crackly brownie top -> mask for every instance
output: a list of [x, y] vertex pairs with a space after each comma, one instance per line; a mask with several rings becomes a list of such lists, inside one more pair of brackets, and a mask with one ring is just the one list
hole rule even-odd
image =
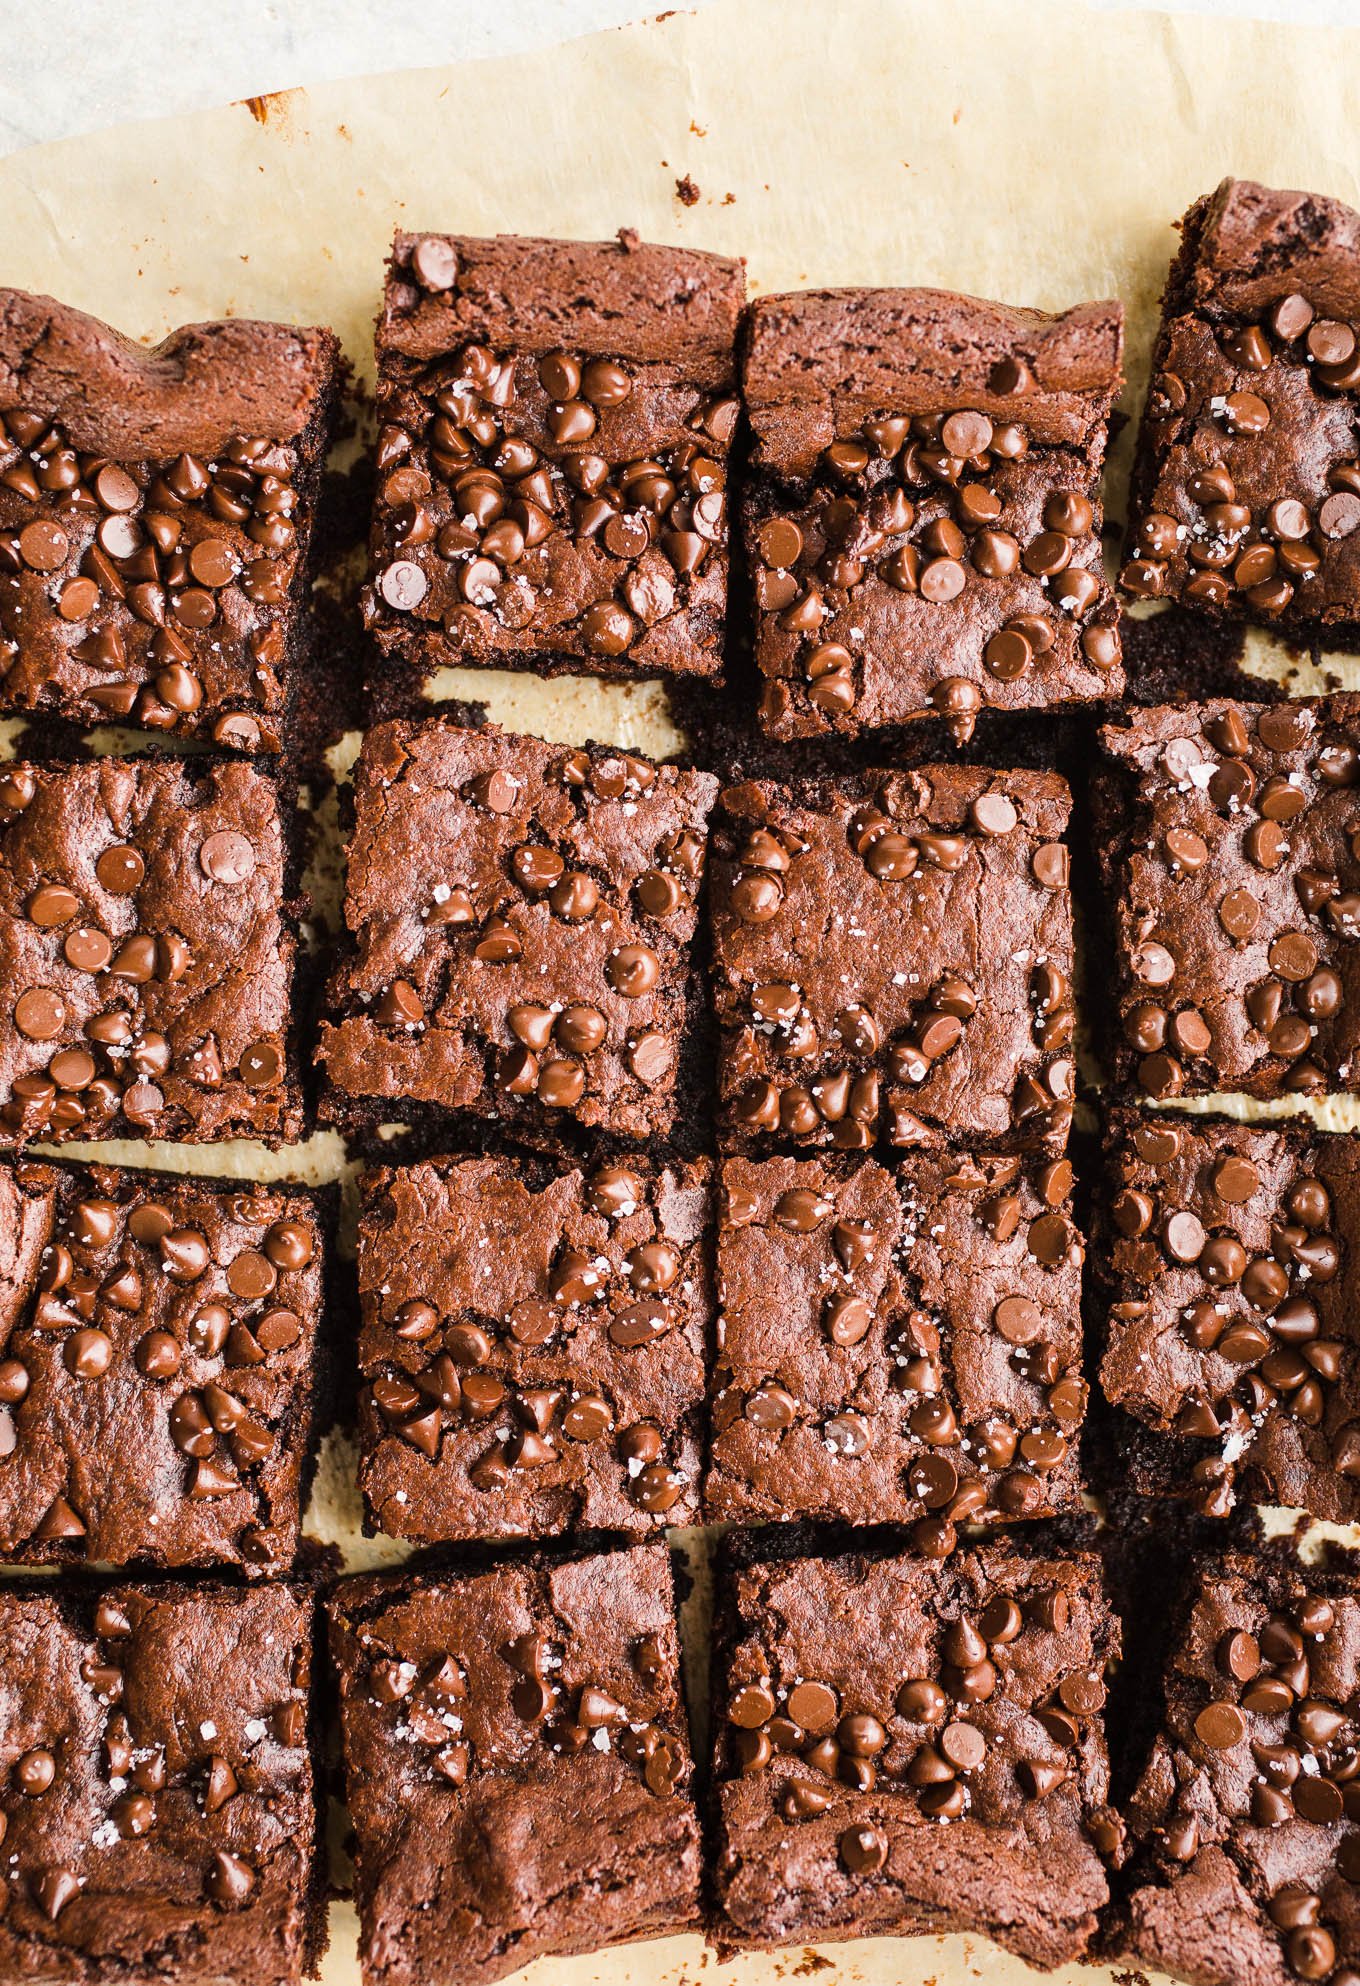
[[1149, 1094], [1160, 1098], [1194, 1090], [1235, 1089], [1264, 1097], [1360, 1087], [1356, 1057], [1360, 1002], [1347, 995], [1360, 916], [1360, 698], [1342, 696], [1266, 707], [1220, 701], [1136, 711], [1100, 733], [1104, 748], [1131, 776], [1105, 849], [1115, 906], [1121, 1068]]
[[298, 481], [320, 444], [306, 439], [339, 381], [339, 350], [330, 332], [239, 320], [185, 327], [148, 352], [89, 316], [47, 298], [0, 288], [0, 708], [50, 708], [88, 722], [129, 720], [151, 729], [206, 732], [217, 742], [248, 749], [279, 748], [287, 627], [309, 521], [300, 515]]
[[604, 244], [398, 234], [379, 325], [379, 477], [371, 543], [374, 578], [365, 601], [365, 617], [385, 648], [484, 661], [502, 652], [575, 658], [577, 666], [715, 672], [720, 668], [727, 565], [726, 460], [737, 416], [733, 346], [745, 286], [739, 262], [626, 240]]
[[1107, 1157], [1107, 1245], [1101, 1252], [1109, 1305], [1101, 1380], [1107, 1395], [1156, 1430], [1218, 1444], [1218, 1453], [1189, 1450], [1180, 1469], [1200, 1504], [1215, 1515], [1231, 1507], [1235, 1477], [1244, 1474], [1265, 1499], [1341, 1521], [1360, 1513], [1360, 1383], [1351, 1318], [1356, 1299], [1346, 1238], [1360, 1220], [1360, 1149], [1351, 1138], [1120, 1112], [1114, 1118]]
[[306, 1196], [256, 1188], [221, 1191], [97, 1167], [79, 1174], [25, 1163], [0, 1169], [0, 1553], [22, 1559], [152, 1560], [169, 1565], [232, 1563], [263, 1571], [292, 1561], [298, 1540], [300, 1472], [310, 1424], [311, 1371], [321, 1294], [322, 1245], [313, 1204]]
[[0, 769], [0, 1126], [10, 1138], [128, 1136], [196, 1139], [275, 1134], [294, 1127], [287, 1091], [286, 1041], [293, 941], [282, 920], [284, 851], [276, 789], [269, 779], [242, 765], [107, 758], [80, 764], [11, 763]]
[[1141, 1848], [1120, 1949], [1189, 1979], [1242, 1981], [1247, 1986], [1292, 1986], [1299, 1980], [1350, 1986], [1360, 1967], [1360, 1808], [1356, 1796], [1356, 1703], [1360, 1685], [1360, 1605], [1353, 1595], [1327, 1590], [1301, 1568], [1232, 1558], [1199, 1567], [1166, 1674], [1164, 1722], [1129, 1810], [1132, 1831]]
[[449, 1974], [475, 1982], [497, 1978], [540, 1953], [577, 1951], [690, 1923], [697, 1912], [699, 1854], [668, 1552], [658, 1545], [546, 1566], [518, 1565], [464, 1578], [423, 1577], [346, 1583], [332, 1600], [332, 1652], [339, 1671], [348, 1801], [358, 1841], [357, 1875], [365, 1957], [391, 1978], [411, 1981]]
[[935, 766], [792, 790], [752, 781], [727, 790], [716, 827], [711, 891], [716, 1005], [724, 1036], [720, 1086], [729, 1127], [742, 1140], [780, 1138], [860, 1150], [880, 1138], [898, 1147], [941, 1142], [946, 1136], [989, 1143], [1063, 1145], [1071, 1115], [1072, 946], [1066, 829], [1071, 798], [1065, 782], [1051, 774]]
[[0, 1918], [0, 1965], [5, 1977], [87, 1982], [167, 1971], [185, 1979], [296, 1981], [313, 1945], [309, 1895], [315, 1822], [307, 1711], [311, 1646], [311, 1603], [281, 1585], [254, 1589], [120, 1586], [81, 1596], [38, 1591], [0, 1591], [0, 1629], [5, 1641], [0, 1786], [6, 1907]]
[[1033, 1560], [992, 1549], [945, 1560], [837, 1558], [755, 1562], [733, 1573], [726, 1675], [717, 1707], [722, 1840], [717, 1883], [723, 1908], [742, 1938], [761, 1943], [795, 1940], [825, 1928], [863, 1932], [933, 1928], [985, 1930], [1006, 1946], [1048, 1967], [1084, 1951], [1108, 1891], [1101, 1859], [1118, 1841], [1118, 1822], [1108, 1808], [1104, 1670], [1120, 1645], [1094, 1559]]
[[869, 1160], [848, 1168], [816, 1160], [729, 1161], [723, 1166], [718, 1251], [720, 1315], [712, 1455], [705, 1496], [713, 1516], [897, 1521], [914, 1516], [921, 1549], [950, 1550], [956, 1521], [1037, 1516], [1075, 1505], [1080, 1485], [1073, 1437], [1085, 1412], [1080, 1309], [1082, 1244], [1070, 1216], [1071, 1165], [1064, 1159], [1025, 1167], [1020, 1160], [913, 1156], [892, 1173]]
[[1272, 622], [1354, 622], [1360, 615], [1360, 470], [1355, 423], [1360, 380], [1360, 216], [1339, 202], [1230, 179], [1191, 208], [1181, 224], [1185, 243], [1171, 276], [1141, 435], [1124, 587], [1139, 598], [1171, 597]]
[[717, 784], [713, 777], [618, 754], [593, 753], [435, 722], [379, 724], [367, 733], [356, 774], [356, 827], [350, 850], [346, 911], [355, 949], [331, 984], [335, 1020], [323, 1029], [321, 1054], [334, 1084], [352, 1094], [411, 1098], [503, 1116], [532, 1108], [641, 1136], [669, 1122], [708, 812]]
[[1110, 696], [1123, 686], [1116, 609], [1101, 574], [1099, 480], [1111, 402], [1120, 382], [1123, 312], [1117, 303], [1082, 305], [1056, 318], [938, 291], [843, 290], [756, 299], [751, 308], [743, 374], [759, 476], [744, 519], [759, 611], [757, 656], [765, 681], [759, 710], [766, 729], [785, 737], [893, 723], [934, 710], [963, 742], [983, 705], [1013, 708]]
[[705, 1169], [612, 1163], [537, 1180], [507, 1160], [445, 1161], [370, 1173], [364, 1179], [357, 1262], [363, 1317], [358, 1356], [367, 1383], [361, 1403], [362, 1487], [381, 1530], [419, 1538], [561, 1534], [577, 1528], [635, 1531], [694, 1520], [698, 1501], [698, 1421], [712, 1296], [706, 1244], [708, 1187]]

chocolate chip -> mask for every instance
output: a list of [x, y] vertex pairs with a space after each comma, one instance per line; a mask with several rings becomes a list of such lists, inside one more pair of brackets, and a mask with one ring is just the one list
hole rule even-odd
[[970, 811], [975, 826], [985, 834], [995, 836], [1009, 833], [1017, 824], [1018, 816], [1014, 805], [1008, 797], [1001, 793], [988, 793], [980, 796], [972, 803]]
[[409, 560], [395, 560], [380, 573], [377, 581], [378, 589], [388, 606], [399, 612], [413, 612], [425, 598], [429, 590], [429, 583], [420, 566]]
[[61, 885], [44, 885], [35, 891], [29, 900], [27, 914], [33, 923], [44, 929], [57, 928], [79, 913], [80, 903], [74, 892]]
[[459, 268], [456, 250], [447, 238], [434, 235], [424, 235], [415, 243], [411, 256], [411, 267], [422, 287], [433, 292], [446, 292], [454, 287]]
[[20, 1792], [33, 1800], [47, 1793], [56, 1779], [56, 1761], [52, 1752], [44, 1748], [34, 1748], [19, 1755], [11, 1770], [13, 1779]]
[[804, 540], [801, 529], [793, 519], [777, 517], [768, 520], [758, 529], [757, 544], [760, 557], [768, 567], [786, 569], [795, 566], [802, 553]]
[[875, 1874], [887, 1861], [887, 1844], [883, 1835], [876, 1827], [866, 1824], [858, 1824], [845, 1829], [838, 1838], [838, 1851], [842, 1864], [853, 1875]]
[[215, 1851], [206, 1881], [207, 1891], [212, 1900], [224, 1908], [238, 1908], [245, 1904], [255, 1886], [255, 1873], [244, 1859], [231, 1851]]
[[1231, 1703], [1218, 1702], [1210, 1704], [1200, 1711], [1195, 1720], [1195, 1732], [1202, 1744], [1211, 1750], [1228, 1750], [1239, 1744], [1245, 1735], [1246, 1727], [1238, 1708]]
[[1007, 1342], [1018, 1346], [1033, 1343], [1044, 1330], [1044, 1317], [1039, 1307], [1026, 1297], [1010, 1296], [999, 1302], [993, 1313], [993, 1320], [999, 1333]]
[[1213, 1185], [1217, 1196], [1227, 1204], [1239, 1205], [1249, 1201], [1259, 1187], [1260, 1177], [1257, 1167], [1250, 1159], [1230, 1154], [1219, 1162], [1213, 1173]]
[[955, 1720], [946, 1725], [940, 1735], [939, 1750], [948, 1762], [958, 1770], [966, 1772], [977, 1770], [985, 1760], [987, 1751], [986, 1739], [975, 1726]]
[[275, 1044], [264, 1040], [255, 1043], [242, 1054], [239, 1067], [242, 1080], [249, 1086], [255, 1088], [271, 1087], [280, 1081], [283, 1069], [282, 1055]]
[[129, 844], [115, 844], [103, 850], [96, 861], [95, 869], [100, 885], [112, 895], [130, 895], [140, 886], [145, 874], [145, 863], [139, 851]]
[[220, 829], [206, 837], [199, 850], [199, 863], [204, 874], [212, 881], [233, 885], [248, 880], [254, 872], [256, 865], [256, 853], [248, 839], [237, 831]]
[[53, 990], [41, 988], [30, 988], [19, 996], [13, 1009], [13, 1017], [16, 1029], [28, 1039], [42, 1041], [55, 1039], [62, 1031], [66, 1022], [66, 1007], [60, 996]]
[[69, 555], [70, 545], [65, 531], [55, 522], [40, 520], [28, 524], [19, 532], [18, 545], [20, 557], [33, 570], [43, 573], [59, 570]]

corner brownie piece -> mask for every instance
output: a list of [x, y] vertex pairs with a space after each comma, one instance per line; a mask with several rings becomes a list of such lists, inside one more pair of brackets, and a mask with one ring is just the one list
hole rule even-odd
[[543, 1955], [563, 1956], [688, 1928], [699, 1919], [700, 1856], [668, 1551], [656, 1545], [566, 1562], [523, 1563], [473, 1575], [418, 1575], [345, 1581], [330, 1600], [332, 1655], [339, 1673], [345, 1773], [354, 1838], [364, 1986], [482, 1986]]
[[1360, 366], [1360, 216], [1337, 201], [1226, 178], [1214, 193], [1197, 201], [1179, 224], [1184, 242], [1170, 273], [1136, 457], [1122, 586], [1137, 598], [1174, 599], [1208, 612], [1290, 629], [1360, 622], [1360, 454], [1355, 433]]
[[337, 341], [329, 330], [238, 320], [184, 327], [147, 351], [94, 318], [46, 297], [0, 288], [0, 710], [47, 713], [84, 725], [122, 721], [249, 751], [282, 750], [305, 656], [303, 613], [311, 576], [308, 556], [315, 502], [343, 369]]
[[373, 579], [364, 596], [364, 618], [383, 653], [423, 673], [452, 662], [631, 677], [672, 671], [715, 677], [722, 669], [728, 570], [727, 459], [737, 416], [734, 341], [744, 294], [743, 264], [687, 250], [646, 245], [626, 231], [613, 243], [397, 234], [378, 328], [378, 480], [370, 545]]
[[929, 765], [917, 770], [808, 781], [793, 789], [753, 780], [726, 790], [715, 823], [711, 897], [716, 1011], [722, 1030], [720, 1093], [727, 1133], [741, 1143], [780, 1141], [863, 1149], [880, 1139], [896, 1147], [953, 1143], [1063, 1149], [1072, 1112], [1072, 936], [1067, 849], [1070, 790], [1055, 774]]
[[1350, 1986], [1360, 1975], [1360, 1809], [1357, 1799], [1355, 1706], [1360, 1686], [1360, 1606], [1349, 1584], [1287, 1562], [1234, 1556], [1197, 1565], [1171, 1638], [1161, 1729], [1127, 1810], [1136, 1854], [1113, 1940], [1119, 1953], [1203, 1986], [1294, 1986], [1300, 1980]]
[[302, 1491], [312, 1429], [325, 1244], [317, 1203], [302, 1191], [241, 1185], [235, 1189], [99, 1167], [79, 1171], [26, 1163], [0, 1167], [0, 1557], [8, 1561], [146, 1563], [162, 1567], [231, 1565], [256, 1575], [291, 1565], [299, 1544]]
[[953, 1931], [982, 1933], [1037, 1965], [1051, 1967], [1085, 1954], [1109, 1892], [1103, 1859], [1118, 1843], [1119, 1821], [1108, 1806], [1109, 1770], [1103, 1723], [1106, 1664], [1120, 1653], [1120, 1630], [1103, 1594], [1100, 1564], [1091, 1555], [1051, 1560], [991, 1548], [946, 1559], [764, 1556], [754, 1539], [739, 1551], [726, 1579], [715, 1680], [717, 1845], [716, 1883], [720, 1934], [744, 1945], [773, 1946], [815, 1939]]
[[294, 1982], [314, 1972], [325, 1941], [324, 1883], [309, 1729], [313, 1610], [311, 1596], [283, 1587], [112, 1586], [102, 1590], [45, 1586], [0, 1588], [5, 1704], [0, 1979], [110, 1985], [156, 1977], [231, 1986]]
[[1081, 1485], [1075, 1437], [1085, 1412], [1080, 1298], [1083, 1245], [1071, 1219], [1071, 1164], [921, 1155], [890, 1172], [871, 1161], [730, 1160], [723, 1166], [717, 1260], [721, 1306], [705, 1505], [712, 1518], [848, 1520], [857, 1524], [915, 1520], [921, 1549], [948, 1551], [956, 1523], [1038, 1517], [1078, 1506]]
[[646, 1533], [695, 1520], [706, 1347], [713, 1305], [707, 1238], [709, 1197], [707, 1167], [604, 1164], [586, 1175], [489, 1157], [369, 1171], [361, 1181], [358, 1269], [362, 1310], [359, 1480], [372, 1521], [387, 1534], [421, 1540], [552, 1536], [580, 1529]]
[[560, 1124], [564, 1116], [640, 1139], [670, 1126], [690, 975], [690, 954], [715, 778], [627, 755], [578, 749], [434, 721], [382, 723], [368, 731], [356, 770], [356, 824], [350, 847], [345, 913], [353, 948], [331, 978], [331, 1020], [321, 1028], [319, 1055], [335, 1091], [351, 1099], [399, 1100], [541, 1126]]
[[200, 1142], [242, 1135], [276, 1141], [300, 1135], [303, 1110], [287, 1047], [294, 936], [285, 919], [285, 841], [275, 784], [241, 763], [205, 766], [197, 759], [107, 759], [75, 764], [10, 763], [0, 768], [0, 1134], [11, 1140], [128, 1137]]
[[751, 305], [741, 371], [753, 439], [753, 476], [743, 507], [745, 543], [755, 583], [761, 724], [780, 739], [858, 730], [942, 714], [958, 742], [968, 739], [981, 708], [1044, 708], [1117, 696], [1123, 688], [1117, 609], [1101, 571], [1099, 481], [1112, 402], [1121, 381], [1123, 310], [1118, 302], [1083, 304], [1056, 317], [933, 290], [851, 289], [759, 298]]
[[1347, 998], [1360, 954], [1360, 697], [1340, 696], [1264, 707], [1222, 700], [1133, 711], [1099, 735], [1115, 770], [1097, 793], [1095, 837], [1112, 909], [1116, 1036], [1112, 1045], [1116, 1076], [1154, 1098], [1225, 1090], [1266, 1098], [1360, 1088], [1360, 1001]]
[[1336, 1521], [1360, 1520], [1360, 1265], [1350, 1257], [1349, 1238], [1360, 1232], [1360, 1140], [1348, 1136], [1191, 1118], [1116, 1112], [1110, 1124], [1100, 1219], [1105, 1238], [1097, 1254], [1108, 1315], [1100, 1379], [1107, 1397], [1154, 1433], [1138, 1446], [1140, 1488], [1189, 1494], [1208, 1514], [1224, 1515], [1239, 1490], [1251, 1500], [1287, 1505]]

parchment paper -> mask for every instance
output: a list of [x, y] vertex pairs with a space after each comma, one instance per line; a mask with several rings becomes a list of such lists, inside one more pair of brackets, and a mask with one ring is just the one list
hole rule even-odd
[[[747, 256], [752, 291], [840, 283], [937, 284], [1044, 308], [1114, 293], [1129, 307], [1128, 408], [1137, 409], [1176, 215], [1228, 171], [1360, 201], [1360, 34], [990, 0], [726, 0], [695, 17], [674, 16], [532, 56], [353, 81], [32, 149], [0, 164], [2, 280], [60, 296], [149, 339], [182, 322], [231, 313], [333, 324], [360, 374], [371, 371], [371, 331], [386, 250], [395, 226], [606, 237], [628, 224], [647, 237]], [[694, 1937], [531, 1969], [538, 1986], [618, 1986], [634, 1979], [693, 1986], [698, 1974], [749, 1986], [819, 1973], [868, 1986], [1017, 1982], [1035, 1976], [979, 1939], [881, 1941], [719, 1963]], [[662, 689], [450, 673], [442, 691], [482, 698], [505, 725], [575, 742], [589, 735], [665, 755], [679, 742]], [[348, 1176], [342, 1143], [325, 1133], [298, 1151], [97, 1147], [132, 1162], [321, 1180]], [[343, 1545], [349, 1564], [384, 1562], [395, 1549], [359, 1539], [350, 1449], [344, 1436], [328, 1442], [308, 1528]], [[324, 1978], [332, 1986], [355, 1982], [353, 1913], [337, 1908]], [[1277, 676], [1298, 662], [1267, 638], [1253, 642], [1251, 667]], [[1316, 1114], [1335, 1127], [1360, 1122], [1353, 1104], [1324, 1101]], [[1115, 460], [1107, 508], [1120, 515], [1125, 465]], [[1073, 1985], [1111, 1976], [1073, 1967], [1056, 1977]]]

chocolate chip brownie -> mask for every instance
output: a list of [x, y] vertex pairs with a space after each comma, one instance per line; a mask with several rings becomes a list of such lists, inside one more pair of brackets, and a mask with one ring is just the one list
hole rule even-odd
[[649, 246], [627, 232], [611, 243], [397, 234], [378, 329], [378, 477], [363, 615], [383, 654], [423, 674], [451, 662], [628, 676], [676, 672], [712, 677], [722, 672], [728, 574], [727, 460], [738, 414], [733, 343], [745, 289], [742, 264], [687, 250]]
[[1350, 997], [1360, 933], [1360, 697], [1342, 696], [1276, 705], [1241, 704], [1225, 700], [1131, 711], [1099, 735], [1114, 772], [1098, 786], [1095, 831], [1113, 923], [1115, 1038], [1111, 1044], [1116, 1076], [1154, 1098], [1228, 1090], [1266, 1098], [1360, 1089], [1360, 1001]]
[[316, 1198], [294, 1189], [219, 1186], [98, 1167], [78, 1171], [29, 1162], [0, 1166], [0, 1559], [23, 1562], [149, 1563], [161, 1567], [230, 1565], [258, 1575], [291, 1565], [298, 1550], [303, 1487], [309, 1468], [323, 1290], [324, 1232]]
[[607, 1162], [584, 1174], [496, 1158], [374, 1170], [363, 1177], [358, 1262], [361, 1303], [360, 1481], [372, 1522], [387, 1534], [422, 1540], [559, 1535], [582, 1529], [643, 1533], [695, 1520], [706, 1349], [712, 1314], [707, 1168]]
[[1109, 1770], [1103, 1725], [1106, 1665], [1120, 1653], [1120, 1629], [1104, 1597], [1100, 1564], [1093, 1556], [1031, 1557], [991, 1548], [938, 1561], [910, 1558], [773, 1556], [752, 1539], [739, 1544], [724, 1582], [715, 1678], [716, 1884], [720, 1933], [745, 1945], [779, 1945], [815, 1939], [948, 1931], [980, 1932], [1038, 1966], [1052, 1967], [1086, 1953], [1109, 1893], [1103, 1860], [1119, 1843], [1121, 1824], [1109, 1804]]
[[722, 1166], [717, 1259], [721, 1306], [705, 1510], [714, 1519], [812, 1519], [861, 1523], [914, 1520], [917, 1548], [942, 1555], [954, 1547], [957, 1523], [1035, 1517], [1077, 1507], [1081, 1487], [1075, 1439], [1085, 1411], [1080, 1300], [1083, 1244], [1071, 1214], [1072, 1167], [1065, 1159], [1038, 1164], [960, 1156], [911, 1155], [890, 1172], [872, 1161], [730, 1159]]
[[669, 1128], [690, 982], [690, 949], [716, 779], [620, 753], [571, 749], [436, 720], [379, 724], [367, 732], [356, 772], [356, 825], [350, 848], [345, 914], [353, 946], [334, 974], [318, 1052], [341, 1112], [344, 1098], [408, 1101], [558, 1133], [564, 1119], [638, 1138]]
[[343, 1582], [330, 1600], [332, 1652], [340, 1680], [345, 1775], [355, 1836], [361, 1967], [366, 1986], [484, 1986], [540, 1956], [565, 1956], [698, 1925], [701, 1846], [679, 1673], [670, 1561], [664, 1544], [563, 1562], [527, 1563], [471, 1575], [409, 1575]]
[[742, 510], [748, 560], [754, 579], [761, 724], [780, 739], [848, 732], [939, 714], [963, 743], [983, 708], [1033, 709], [1116, 697], [1124, 687], [1117, 610], [1101, 571], [1099, 481], [1112, 402], [1120, 383], [1124, 312], [1117, 301], [1079, 305], [1056, 317], [934, 290], [848, 289], [757, 298], [750, 308], [741, 373], [753, 440], [753, 474]]
[[861, 1151], [879, 1141], [898, 1148], [949, 1143], [1063, 1150], [1072, 1110], [1072, 942], [1068, 848], [1069, 789], [1057, 775], [928, 765], [917, 770], [811, 780], [794, 787], [750, 780], [725, 791], [715, 823], [711, 904], [715, 1008], [722, 1032], [719, 1084], [725, 1136], [740, 1144], [798, 1143]]
[[0, 288], [0, 710], [49, 713], [82, 725], [120, 722], [246, 751], [279, 751], [289, 742], [290, 718], [307, 654], [303, 620], [311, 576], [309, 551], [318, 486], [344, 369], [331, 331], [240, 320], [187, 326], [147, 351], [92, 317], [46, 297]]
[[285, 878], [289, 864], [274, 781], [242, 763], [107, 758], [75, 764], [10, 762], [0, 767], [0, 1138], [12, 1142], [120, 1136], [198, 1142], [241, 1136], [276, 1141], [301, 1134], [302, 1105], [290, 1051], [290, 998], [294, 943]]
[[1294, 1986], [1299, 1980], [1351, 1986], [1360, 1973], [1360, 1803], [1357, 1799], [1355, 1706], [1360, 1684], [1360, 1609], [1351, 1584], [1290, 1564], [1235, 1556], [1199, 1564], [1176, 1617], [1164, 1687], [1163, 1723], [1127, 1812], [1136, 1853], [1113, 1940], [1120, 1955], [1206, 1986]]
[[1100, 1379], [1106, 1396], [1152, 1432], [1132, 1449], [1135, 1487], [1188, 1494], [1207, 1514], [1226, 1514], [1237, 1494], [1344, 1522], [1360, 1518], [1360, 1352], [1356, 1329], [1356, 1268], [1348, 1251], [1360, 1217], [1360, 1140], [1285, 1126], [1246, 1126], [1223, 1120], [1115, 1112], [1110, 1122], [1096, 1259], [1106, 1320]]
[[325, 1897], [310, 1732], [313, 1607], [311, 1596], [280, 1585], [244, 1589], [193, 1585], [78, 1587], [0, 1587], [4, 1669], [0, 1979], [107, 1986], [148, 1978], [290, 1986], [314, 1971], [325, 1942]]
[[1360, 621], [1360, 466], [1355, 423], [1360, 382], [1360, 216], [1337, 201], [1226, 178], [1213, 194], [1197, 200], [1180, 223], [1183, 245], [1171, 269], [1138, 446], [1122, 586], [1138, 599], [1173, 599], [1208, 613], [1244, 618], [1287, 630]]

